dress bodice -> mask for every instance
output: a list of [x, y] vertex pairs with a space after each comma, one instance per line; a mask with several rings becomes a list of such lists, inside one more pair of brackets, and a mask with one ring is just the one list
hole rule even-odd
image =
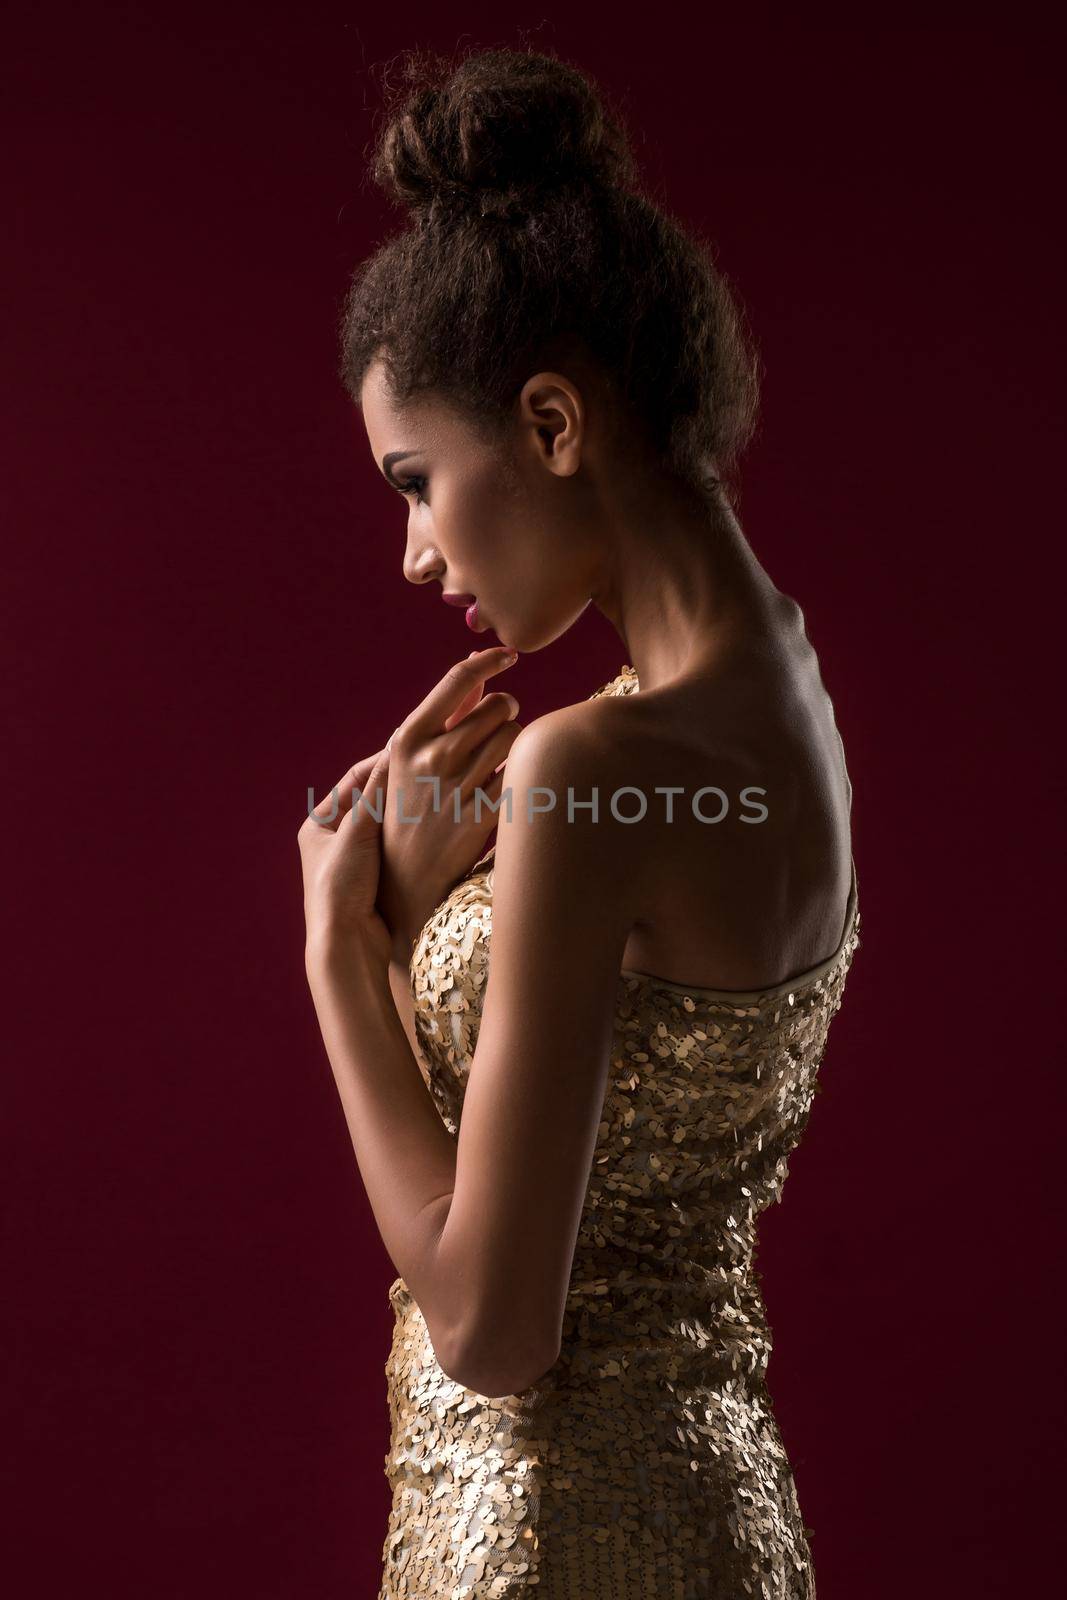
[[[843, 932], [836, 953], [813, 969], [765, 991], [727, 991], [676, 984], [650, 974], [620, 971], [610, 1073], [576, 1257], [577, 1279], [610, 1282], [622, 1272], [638, 1280], [653, 1268], [694, 1277], [705, 1294], [710, 1273], [722, 1285], [751, 1262], [756, 1216], [781, 1195], [788, 1159], [807, 1122], [831, 1018], [838, 1007], [860, 931], [855, 865]], [[491, 952], [494, 850], [489, 850], [430, 918], [416, 944], [410, 966], [416, 1030], [425, 1058], [428, 1086], [447, 1128], [457, 1135], [467, 1077], [477, 1043]], [[635, 692], [639, 684], [633, 667], [627, 666], [592, 697]], [[749, 1360], [762, 1360], [766, 1352], [755, 1328]], [[719, 1337], [737, 1333], [736, 1322]]]

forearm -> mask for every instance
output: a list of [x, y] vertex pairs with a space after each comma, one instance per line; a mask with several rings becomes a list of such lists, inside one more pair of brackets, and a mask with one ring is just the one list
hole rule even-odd
[[454, 1272], [442, 1273], [438, 1245], [455, 1188], [456, 1146], [433, 1103], [390, 988], [397, 977], [366, 958], [357, 947], [340, 950], [309, 950], [306, 967], [324, 1042], [334, 1075], [358, 1165], [385, 1248], [425, 1317], [439, 1359], [446, 1360], [456, 1347], [464, 1316], [463, 1286]]

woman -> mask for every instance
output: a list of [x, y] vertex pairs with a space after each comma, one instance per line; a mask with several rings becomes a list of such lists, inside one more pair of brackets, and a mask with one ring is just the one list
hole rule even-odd
[[[343, 317], [344, 374], [379, 469], [408, 502], [407, 578], [440, 585], [477, 633], [492, 627], [505, 645], [459, 659], [377, 753], [358, 761], [301, 827], [309, 981], [367, 1193], [398, 1276], [390, 1292], [397, 1322], [389, 1362], [391, 1515], [380, 1595], [569, 1597], [812, 1596], [811, 1552], [765, 1380], [771, 1341], [753, 1259], [757, 1215], [779, 1195], [859, 935], [848, 779], [833, 714], [797, 604], [777, 589], [746, 543], [724, 483], [755, 421], [758, 363], [730, 292], [703, 249], [637, 191], [625, 134], [583, 74], [549, 56], [501, 49], [447, 62], [413, 55], [378, 144], [374, 171], [411, 209], [411, 226], [383, 245], [355, 276]], [[558, 639], [592, 601], [616, 626], [629, 660], [595, 693], [521, 728], [513, 695], [484, 686], [516, 657]]]

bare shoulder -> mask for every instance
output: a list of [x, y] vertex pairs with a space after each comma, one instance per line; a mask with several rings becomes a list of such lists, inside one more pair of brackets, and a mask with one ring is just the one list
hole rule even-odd
[[594, 785], [600, 798], [600, 815], [607, 821], [604, 811], [614, 789], [645, 784], [651, 775], [685, 761], [692, 745], [685, 735], [684, 718], [665, 714], [665, 707], [651, 705], [652, 697], [634, 696], [596, 698], [555, 709], [525, 727], [511, 748], [506, 765], [506, 785], [514, 787], [519, 780], [552, 787], [559, 805], [566, 811], [569, 789], [571, 809], [577, 811], [581, 785]]
[[[552, 872], [551, 855], [576, 885], [580, 883], [610, 906], [613, 925], [629, 927], [624, 966], [713, 987], [746, 989], [787, 976], [821, 960], [837, 942], [849, 878], [848, 786], [832, 709], [812, 666], [792, 673], [748, 659], [715, 679], [692, 680], [630, 695], [600, 697], [559, 709], [525, 728], [511, 751], [504, 780], [516, 806], [531, 807], [529, 826], [539, 834], [543, 870]], [[538, 794], [539, 786], [551, 791], [551, 803]]]
[[614, 706], [605, 701], [595, 705], [584, 702], [555, 709], [524, 727], [508, 753], [504, 776], [504, 792], [510, 795], [510, 806], [504, 808], [511, 824], [540, 834], [552, 848], [586, 860], [589, 870], [612, 863], [610, 841], [617, 838], [617, 830], [604, 825], [612, 820], [606, 805], [617, 778], [635, 754], [628, 738], [620, 748], [619, 720], [611, 715]]
[[[554, 710], [525, 727], [508, 753], [503, 786], [510, 799], [509, 822], [501, 826], [535, 835], [538, 843], [526, 856], [532, 862], [540, 851], [573, 879], [609, 902], [633, 924], [648, 916], [655, 884], [662, 884], [664, 861], [676, 854], [681, 861], [692, 844], [693, 828], [678, 808], [705, 785], [729, 786], [734, 793], [757, 776], [757, 765], [740, 750], [733, 750], [727, 729], [718, 738], [704, 720], [643, 695], [596, 698]], [[707, 855], [710, 830], [703, 828], [699, 839]], [[718, 750], [715, 760], [709, 764], [709, 749]]]
[[623, 806], [623, 795], [633, 789], [655, 802], [655, 787], [685, 780], [687, 786], [719, 780], [740, 784], [762, 769], [752, 734], [754, 718], [735, 685], [705, 683], [589, 699], [551, 712], [524, 730], [511, 754], [528, 735], [536, 753], [530, 763], [545, 770], [564, 767], [598, 784], [602, 805], [618, 790], [619, 808], [631, 817], [636, 809], [636, 799]]

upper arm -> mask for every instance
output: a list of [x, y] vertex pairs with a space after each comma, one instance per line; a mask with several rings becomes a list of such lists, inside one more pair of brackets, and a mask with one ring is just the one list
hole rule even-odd
[[[632, 920], [633, 875], [623, 870], [619, 852], [635, 849], [608, 811], [603, 736], [566, 707], [524, 729], [510, 751], [504, 776], [513, 811], [500, 810], [494, 870], [491, 959], [475, 1054], [469, 1072], [458, 1139], [456, 1185], [440, 1242], [441, 1257], [463, 1280], [462, 1299], [468, 1319], [456, 1362], [480, 1393], [511, 1393], [533, 1381], [554, 1363], [607, 1081], [620, 968]], [[527, 818], [527, 791], [541, 785], [556, 795], [554, 810]], [[568, 821], [568, 785], [579, 802], [600, 785], [600, 821], [583, 809]]]
[[415, 1025], [414, 1004], [411, 989], [410, 970], [407, 965], [394, 959], [389, 964], [389, 980], [390, 988], [396, 1010], [413, 1053], [417, 1059], [421, 1058], [422, 1050]]

